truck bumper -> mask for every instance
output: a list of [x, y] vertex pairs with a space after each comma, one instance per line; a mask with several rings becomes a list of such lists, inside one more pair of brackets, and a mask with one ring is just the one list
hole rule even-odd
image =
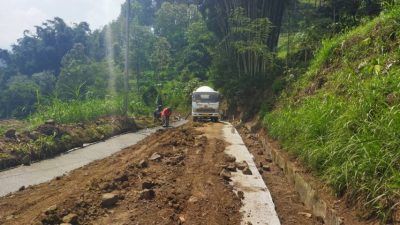
[[192, 117], [203, 118], [212, 118], [219, 117], [219, 113], [192, 113]]

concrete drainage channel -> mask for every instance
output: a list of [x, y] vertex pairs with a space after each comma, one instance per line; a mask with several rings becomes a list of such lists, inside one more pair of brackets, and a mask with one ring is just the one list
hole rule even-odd
[[319, 192], [310, 185], [302, 176], [302, 175], [296, 172], [297, 170], [294, 164], [286, 159], [279, 151], [272, 147], [266, 138], [262, 138], [262, 144], [264, 149], [269, 153], [270, 153], [275, 164], [277, 164], [283, 171], [286, 177], [290, 183], [294, 184], [295, 189], [304, 205], [311, 210], [313, 215], [318, 218], [322, 219], [326, 225], [343, 225], [344, 223], [335, 210], [329, 207], [329, 204], [325, 200], [321, 198]]
[[244, 198], [242, 200], [243, 205], [241, 209], [243, 216], [242, 224], [245, 225], [253, 224], [254, 225], [258, 224], [267, 225], [280, 225], [280, 223], [271, 195], [260, 174], [253, 159], [253, 155], [247, 149], [241, 137], [234, 127], [230, 124], [226, 123], [223, 129], [223, 133], [226, 141], [230, 144], [225, 150], [226, 154], [234, 156], [236, 158], [236, 162], [245, 162], [251, 171], [251, 175], [246, 175], [241, 172], [233, 172], [231, 178], [230, 184], [234, 187], [235, 192], [241, 192]]

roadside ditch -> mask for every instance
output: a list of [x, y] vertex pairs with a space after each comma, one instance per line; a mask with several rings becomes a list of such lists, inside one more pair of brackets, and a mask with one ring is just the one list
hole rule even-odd
[[368, 220], [362, 219], [362, 210], [350, 206], [345, 198], [339, 198], [335, 197], [332, 190], [305, 167], [301, 163], [296, 157], [290, 155], [279, 147], [279, 143], [268, 137], [267, 131], [263, 128], [257, 119], [251, 122], [238, 124], [236, 126], [246, 145], [254, 156], [258, 167], [271, 192], [280, 220], [283, 225], [305, 224], [350, 225], [374, 225], [380, 223], [374, 220]]

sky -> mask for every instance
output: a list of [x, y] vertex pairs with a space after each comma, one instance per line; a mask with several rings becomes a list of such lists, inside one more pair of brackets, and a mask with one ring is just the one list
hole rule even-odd
[[100, 28], [118, 17], [121, 8], [121, 4], [126, 0], [0, 0], [0, 48], [6, 49], [10, 49], [12, 44], [16, 43], [17, 39], [22, 37], [24, 30], [33, 30], [34, 26], [40, 25], [47, 20], [56, 17], [60, 17], [67, 23], [70, 25], [84, 21], [89, 23], [92, 30]]

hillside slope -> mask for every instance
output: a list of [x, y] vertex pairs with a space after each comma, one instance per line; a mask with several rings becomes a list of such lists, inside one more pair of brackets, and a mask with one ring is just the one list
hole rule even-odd
[[271, 135], [280, 141], [285, 149], [297, 155], [341, 196], [345, 196], [350, 202], [367, 208], [365, 217], [379, 217], [385, 222], [394, 222], [399, 219], [397, 214], [400, 197], [400, 78], [400, 7], [397, 7], [375, 19], [345, 34], [330, 40], [326, 40], [306, 73], [290, 86], [281, 96], [275, 110], [265, 116], [264, 121]]

